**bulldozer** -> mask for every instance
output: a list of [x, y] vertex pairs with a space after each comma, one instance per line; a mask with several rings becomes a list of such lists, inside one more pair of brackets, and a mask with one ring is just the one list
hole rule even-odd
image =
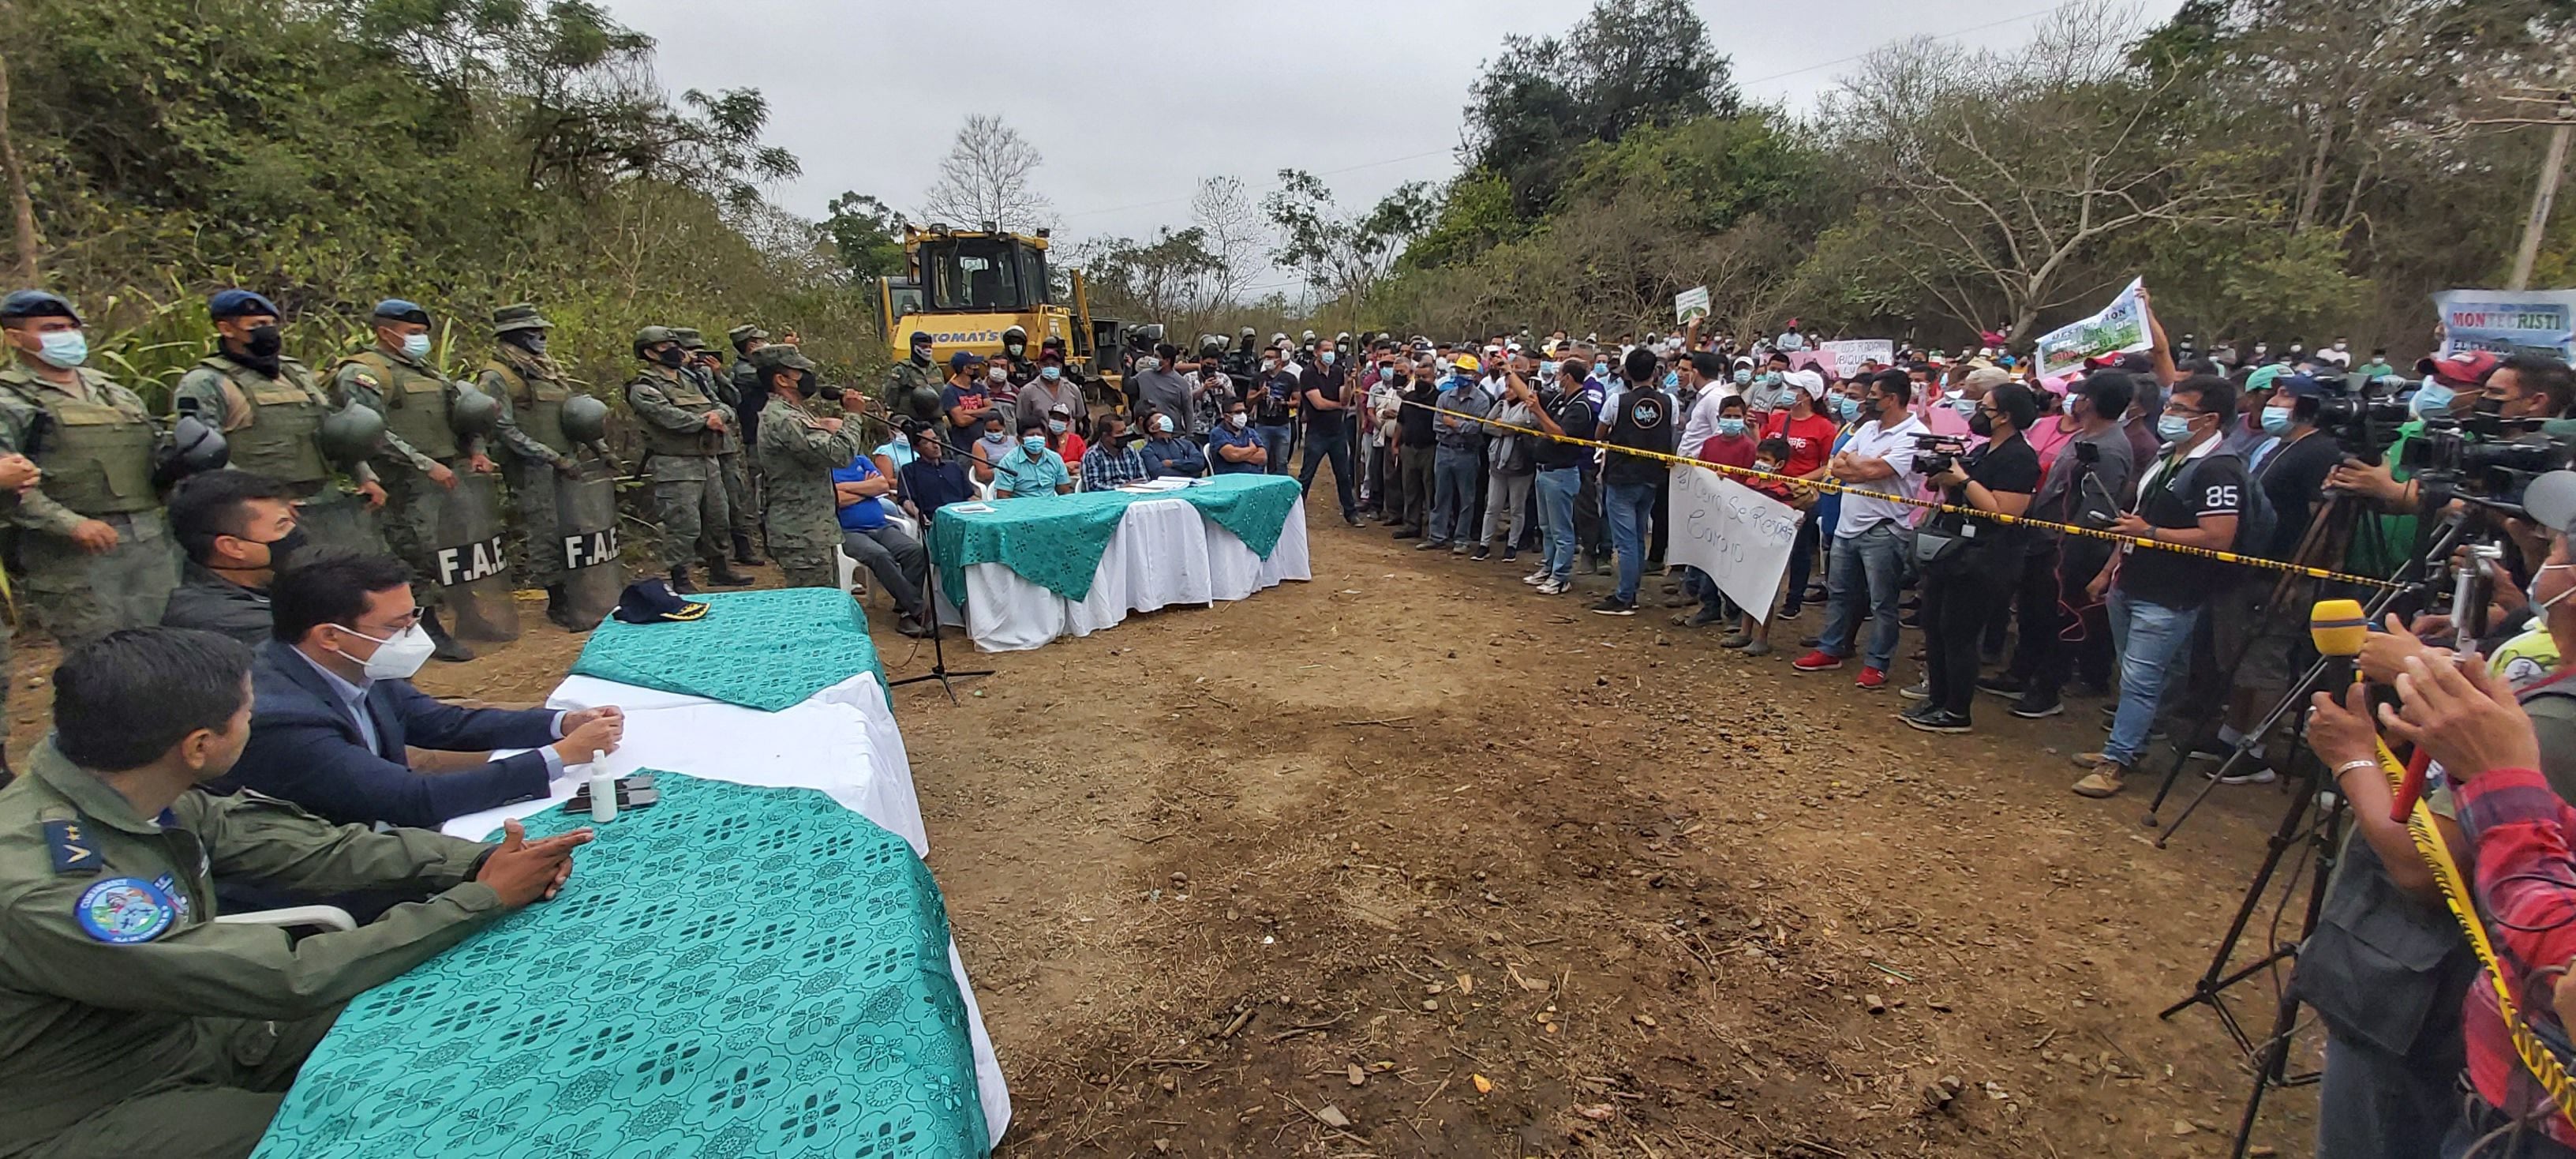
[[1034, 357], [1049, 337], [1064, 341], [1067, 374], [1083, 384], [1087, 397], [1110, 408], [1124, 405], [1124, 368], [1133, 350], [1160, 342], [1164, 329], [1158, 324], [1137, 324], [1090, 316], [1082, 273], [1066, 270], [1066, 300], [1061, 301], [1048, 263], [1049, 231], [1041, 228], [1031, 235], [999, 230], [992, 222], [975, 231], [935, 224], [905, 227], [906, 274], [875, 279], [881, 320], [893, 361], [909, 357], [909, 335], [918, 332], [931, 336], [935, 365], [961, 350], [988, 357], [1002, 353], [1004, 332], [1017, 325], [1028, 336], [1028, 357]]

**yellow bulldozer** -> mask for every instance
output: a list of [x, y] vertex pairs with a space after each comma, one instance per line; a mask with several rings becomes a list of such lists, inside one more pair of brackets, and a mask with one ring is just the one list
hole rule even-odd
[[1002, 353], [1005, 332], [1016, 325], [1027, 337], [1026, 357], [1034, 358], [1049, 337], [1064, 341], [1068, 374], [1080, 381], [1096, 402], [1112, 406], [1124, 404], [1123, 369], [1132, 350], [1161, 341], [1163, 328], [1091, 317], [1081, 273], [1066, 270], [1068, 291], [1061, 302], [1048, 263], [1049, 231], [1040, 229], [1033, 235], [1002, 231], [988, 222], [981, 230], [962, 230], [935, 223], [925, 227], [906, 226], [904, 241], [908, 267], [904, 276], [876, 279], [880, 317], [892, 361], [909, 358], [912, 333], [929, 335], [936, 365], [960, 350], [988, 357]]

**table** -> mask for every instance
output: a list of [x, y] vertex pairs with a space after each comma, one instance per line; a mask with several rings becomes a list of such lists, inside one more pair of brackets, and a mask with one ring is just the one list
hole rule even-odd
[[1242, 599], [1282, 581], [1311, 579], [1301, 488], [1285, 476], [1241, 474], [1215, 477], [1182, 491], [1148, 494], [1108, 491], [994, 501], [988, 510], [943, 508], [932, 525], [930, 549], [940, 566], [941, 620], [962, 626], [984, 651], [1026, 651], [1066, 635], [1085, 635], [1120, 623], [1130, 612]]
[[[527, 970], [613, 944], [597, 931], [662, 913], [682, 919], [721, 914], [769, 928], [887, 906], [910, 916], [916, 944], [843, 946], [923, 965], [909, 981], [928, 1010], [951, 994], [963, 1032], [955, 1060], [934, 1040], [911, 1055], [936, 1063], [898, 1068], [875, 1083], [915, 1078], [907, 1097], [955, 1107], [892, 1132], [922, 1137], [879, 1154], [944, 1156], [980, 1126], [985, 1146], [1002, 1135], [1011, 1114], [1006, 1085], [926, 867], [927, 835], [873, 648], [848, 638], [856, 603], [832, 590], [716, 594], [704, 620], [595, 632], [578, 665], [750, 702], [838, 677], [777, 712], [688, 692], [572, 674], [547, 699], [556, 708], [619, 704], [628, 715], [622, 748], [555, 781], [550, 797], [451, 820], [449, 834], [481, 839], [515, 816], [536, 833], [582, 823], [554, 808], [595, 772], [667, 771], [665, 804], [619, 817], [585, 850], [566, 896], [511, 917], [392, 984], [362, 996], [305, 1070], [261, 1153], [262, 1158], [401, 1155], [417, 1134], [431, 1156], [541, 1153], [540, 1140], [584, 1129], [616, 1146], [576, 1147], [567, 1154], [684, 1157], [721, 1140], [750, 1141], [738, 1154], [799, 1154], [809, 1140], [748, 1137], [699, 1113], [680, 1121], [685, 1145], [669, 1152], [643, 1143], [668, 1135], [651, 1103], [612, 1106], [676, 1039], [636, 1033], [610, 1053], [636, 1070], [598, 1093], [567, 1060], [565, 1035], [599, 1035], [597, 1020], [527, 1037], [454, 994], [518, 993]], [[556, 1102], [583, 1084], [588, 1104], [561, 1108], [480, 1142], [441, 1133], [477, 1104], [450, 1099], [428, 1120], [386, 1101], [395, 1094], [426, 1098], [420, 1085], [350, 1048], [369, 1042], [409, 1042], [416, 1032], [368, 1002], [435, 978], [442, 1005], [477, 1023], [463, 1050], [488, 1041], [507, 1048], [477, 1062], [494, 1072], [523, 1067], [530, 1081], [557, 1084]], [[827, 861], [891, 874], [864, 892], [821, 863], [782, 884], [724, 877], [722, 893], [686, 899], [666, 849], [639, 860], [629, 854], [675, 823], [701, 826], [676, 848], [716, 850], [717, 865], [758, 867], [795, 849], [775, 845], [777, 832], [826, 833], [839, 851]], [[875, 1014], [829, 1009], [806, 1013], [852, 1028], [843, 1040], [750, 1046], [743, 1060], [774, 1068], [746, 1103], [777, 1122], [810, 1118], [814, 1080], [802, 1070], [863, 1047], [885, 1060], [890, 1031]], [[602, 981], [649, 979], [653, 986], [622, 1001], [639, 1009], [678, 993], [706, 1003], [736, 1003], [762, 979], [634, 946], [593, 964]], [[664, 1082], [750, 1083], [694, 1069]], [[757, 634], [790, 633], [808, 647], [783, 653]], [[763, 1017], [780, 1022], [813, 996], [799, 992]], [[531, 1025], [559, 1018], [568, 1001], [531, 1014]], [[850, 1096], [875, 1107], [899, 1104], [858, 1088]], [[727, 621], [759, 632], [707, 632], [701, 625]], [[772, 809], [791, 819], [769, 824], [742, 821]], [[761, 662], [748, 681], [732, 678], [749, 656]], [[721, 1061], [729, 1052], [699, 1044], [695, 1057]], [[852, 1153], [851, 1137], [828, 1153]]]

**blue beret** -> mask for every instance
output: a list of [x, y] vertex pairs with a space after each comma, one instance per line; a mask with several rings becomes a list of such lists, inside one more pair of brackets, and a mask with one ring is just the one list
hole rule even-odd
[[77, 324], [82, 320], [67, 300], [47, 290], [22, 289], [10, 293], [0, 300], [0, 321], [14, 321], [28, 318], [54, 316], [67, 317]]
[[386, 299], [376, 304], [373, 311], [374, 318], [428, 325], [431, 320], [425, 309], [413, 302], [401, 299]]
[[217, 320], [253, 315], [264, 315], [282, 318], [282, 312], [271, 300], [255, 292], [235, 288], [216, 292], [209, 300], [209, 313], [211, 318]]

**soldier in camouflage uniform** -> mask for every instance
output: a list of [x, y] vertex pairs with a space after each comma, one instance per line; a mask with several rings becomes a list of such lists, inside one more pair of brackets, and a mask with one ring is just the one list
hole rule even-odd
[[517, 304], [496, 309], [493, 318], [496, 347], [478, 379], [479, 389], [501, 401], [495, 427], [505, 474], [525, 535], [525, 574], [528, 581], [547, 592], [547, 619], [570, 631], [586, 630], [571, 619], [564, 585], [564, 559], [554, 480], [580, 474], [576, 444], [563, 430], [562, 410], [575, 392], [559, 364], [547, 354], [546, 337], [552, 326], [532, 304]]
[[682, 372], [688, 358], [671, 328], [650, 325], [636, 332], [632, 349], [646, 367], [626, 385], [626, 397], [641, 426], [652, 480], [663, 551], [672, 590], [685, 594], [695, 591], [687, 571], [692, 558], [704, 560], [710, 582], [725, 586], [744, 586], [752, 580], [731, 570], [720, 538], [732, 524], [727, 499], [716, 460], [732, 420], [720, 401], [700, 388], [695, 377]]
[[[755, 358], [755, 368], [767, 393], [756, 451], [771, 491], [766, 518], [769, 542], [790, 587], [836, 587], [834, 551], [841, 539], [832, 473], [867, 452], [858, 422], [813, 416], [802, 404], [819, 390], [815, 364], [790, 347], [765, 348]], [[866, 404], [857, 393], [844, 393], [841, 408], [854, 417]]]
[[[0, 1154], [43, 1156], [151, 1156], [157, 1159], [244, 1159], [259, 1143], [296, 1073], [350, 999], [413, 968], [519, 908], [549, 896], [587, 830], [531, 843], [512, 834], [496, 847], [423, 830], [331, 825], [287, 803], [247, 793], [217, 797], [193, 786], [226, 773], [249, 739], [251, 650], [211, 632], [156, 628], [120, 634], [71, 655], [57, 672], [55, 733], [35, 752], [28, 777], [0, 793], [0, 1024], [12, 1029], [0, 1066]], [[417, 899], [356, 930], [317, 933], [297, 941], [275, 926], [220, 923], [214, 875], [314, 896], [380, 889]]]
[[25, 454], [44, 474], [38, 486], [21, 492], [12, 516], [28, 613], [69, 651], [119, 629], [156, 625], [179, 578], [180, 554], [167, 528], [155, 468], [163, 427], [136, 394], [100, 371], [84, 367], [86, 343], [78, 316], [63, 298], [40, 291], [19, 291], [0, 301], [0, 323], [13, 350], [8, 368], [0, 371], [0, 453]]
[[[758, 532], [759, 520], [748, 486], [745, 451], [748, 444], [739, 421], [729, 423], [724, 433], [724, 450], [719, 453], [716, 464], [727, 496], [729, 523], [726, 530], [733, 550], [732, 562], [749, 565], [761, 562], [752, 550], [752, 537]], [[689, 357], [682, 373], [695, 375], [700, 391], [722, 403], [730, 415], [738, 417], [742, 401], [719, 353], [708, 348], [699, 330], [675, 327], [672, 331]]]
[[459, 469], [490, 475], [498, 470], [476, 437], [459, 437], [450, 413], [460, 386], [430, 364], [429, 316], [423, 308], [404, 299], [379, 301], [373, 312], [376, 347], [342, 359], [334, 368], [332, 391], [335, 406], [356, 402], [384, 416], [386, 431], [374, 467], [387, 494], [390, 517], [384, 534], [392, 551], [413, 569], [415, 599], [423, 611], [422, 625], [436, 645], [435, 658], [451, 662], [473, 659], [473, 652], [447, 634], [438, 616], [444, 593], [437, 583], [437, 526], [445, 494], [455, 489]]
[[936, 429], [944, 429], [945, 417], [938, 406], [944, 381], [931, 360], [933, 342], [929, 333], [916, 331], [909, 335], [910, 359], [893, 365], [879, 400], [881, 408], [889, 421], [910, 418]]
[[352, 489], [343, 490], [318, 434], [332, 406], [306, 364], [282, 354], [277, 306], [261, 294], [230, 288], [209, 298], [209, 312], [218, 335], [217, 349], [184, 374], [175, 388], [175, 413], [194, 416], [223, 433], [229, 449], [229, 466], [273, 479], [287, 486], [300, 510], [299, 520], [315, 543], [380, 553], [385, 545], [353, 508], [362, 501], [368, 511], [381, 511], [388, 497], [372, 466], [361, 460], [347, 467]]

